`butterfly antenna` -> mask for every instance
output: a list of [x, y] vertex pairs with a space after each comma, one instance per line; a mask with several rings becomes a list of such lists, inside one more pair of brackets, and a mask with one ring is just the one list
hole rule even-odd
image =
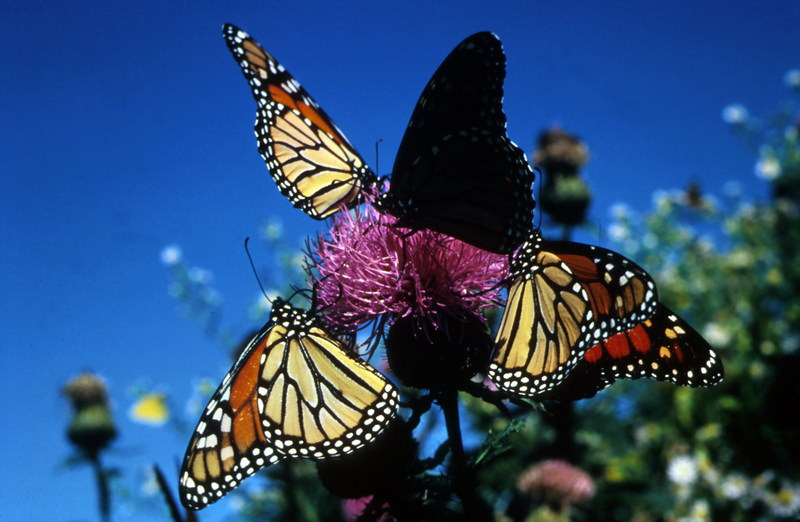
[[244, 247], [252, 270], [254, 274], [256, 280], [264, 296], [269, 303], [272, 304], [272, 302], [268, 296], [263, 286], [255, 266], [250, 252], [248, 243], [250, 239], [249, 236], [244, 239]]
[[301, 295], [306, 299], [312, 304], [311, 309], [314, 309], [312, 300], [313, 296], [312, 291], [306, 288], [301, 288], [293, 284], [290, 284], [289, 287], [292, 292], [286, 300], [291, 302], [296, 296]]
[[381, 139], [378, 139], [375, 143], [375, 162], [376, 172], [379, 176], [380, 175], [379, 162], [379, 144], [383, 141], [382, 137]]

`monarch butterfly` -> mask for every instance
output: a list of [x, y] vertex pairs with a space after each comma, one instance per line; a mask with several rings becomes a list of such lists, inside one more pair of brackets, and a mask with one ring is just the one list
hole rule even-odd
[[535, 203], [532, 197], [533, 173], [522, 150], [506, 137], [506, 118], [502, 110], [503, 84], [505, 73], [505, 57], [498, 36], [488, 32], [481, 32], [468, 37], [451, 52], [436, 71], [424, 89], [412, 114], [393, 166], [389, 191], [378, 197], [378, 208], [399, 218], [397, 225], [415, 229], [429, 228], [495, 253], [510, 253], [522, 243], [530, 227]]
[[222, 29], [228, 47], [240, 66], [258, 105], [255, 129], [259, 149], [279, 189], [293, 204], [315, 219], [325, 219], [338, 211], [341, 206], [352, 206], [359, 203], [363, 190], [376, 186], [377, 178], [341, 131], [293, 76], [244, 31], [228, 23]]
[[534, 230], [512, 261], [509, 273], [510, 284], [506, 307], [495, 339], [496, 351], [489, 368], [489, 377], [500, 389], [524, 397], [536, 397], [557, 387], [578, 363], [591, 346], [617, 333], [625, 331], [652, 315], [657, 306], [657, 294], [654, 282], [644, 270], [630, 260], [610, 250], [578, 243], [544, 241], [538, 230]]
[[658, 304], [653, 315], [628, 330], [615, 334], [590, 348], [562, 384], [549, 393], [542, 395], [540, 399], [574, 400], [592, 397], [618, 379], [636, 379], [645, 377], [691, 387], [709, 387], [717, 384], [723, 379], [724, 373], [722, 362], [706, 340], [687, 323], [664, 305]]
[[189, 443], [180, 473], [180, 497], [184, 506], [191, 509], [200, 509], [216, 501], [260, 469], [287, 457], [321, 460], [349, 453], [373, 440], [389, 423], [397, 411], [397, 390], [386, 378], [364, 362], [343, 349], [342, 342], [324, 330], [315, 316], [278, 299], [274, 303], [270, 319], [248, 344], [209, 402]]

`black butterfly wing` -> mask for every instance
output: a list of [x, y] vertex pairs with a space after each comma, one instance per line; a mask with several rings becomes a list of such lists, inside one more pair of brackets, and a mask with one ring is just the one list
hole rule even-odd
[[510, 253], [523, 242], [530, 228], [534, 205], [531, 190], [534, 176], [523, 151], [506, 137], [506, 119], [502, 110], [503, 84], [505, 73], [505, 58], [499, 39], [492, 33], [482, 32], [471, 36], [458, 45], [444, 61], [427, 84], [415, 108], [395, 160], [389, 192], [380, 197], [379, 207], [399, 218], [398, 225], [417, 229], [430, 228], [496, 253]]
[[424, 89], [411, 116], [406, 133], [398, 151], [395, 167], [407, 166], [422, 149], [434, 139], [439, 139], [457, 130], [479, 127], [492, 134], [505, 134], [506, 119], [502, 110], [503, 82], [505, 75], [505, 57], [501, 43], [497, 36], [489, 32], [479, 32], [465, 39], [450, 53], [435, 72]]

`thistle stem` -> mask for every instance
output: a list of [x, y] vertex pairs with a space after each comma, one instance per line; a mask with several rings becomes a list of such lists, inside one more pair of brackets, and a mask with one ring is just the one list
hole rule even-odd
[[100, 518], [104, 522], [110, 522], [110, 494], [108, 484], [108, 476], [101, 463], [99, 454], [95, 454], [89, 458], [95, 474], [98, 489]]
[[453, 489], [455, 493], [461, 500], [465, 520], [490, 520], [490, 514], [486, 505], [476, 493], [474, 489], [474, 480], [467, 465], [463, 444], [458, 409], [458, 390], [454, 388], [441, 391], [439, 401], [443, 411], [450, 444], [451, 456], [451, 469]]

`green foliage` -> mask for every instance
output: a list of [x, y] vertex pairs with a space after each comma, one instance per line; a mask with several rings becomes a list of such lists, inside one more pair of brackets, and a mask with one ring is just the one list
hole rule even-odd
[[[800, 512], [800, 449], [796, 411], [800, 398], [800, 300], [796, 297], [800, 282], [800, 153], [798, 123], [778, 130], [742, 123], [739, 130], [752, 129], [766, 143], [760, 147], [756, 172], [770, 181], [772, 199], [762, 204], [747, 200], [731, 186], [723, 203], [701, 193], [699, 188], [656, 194], [654, 209], [641, 216], [621, 205], [615, 208], [610, 234], [625, 253], [647, 269], [659, 284], [660, 300], [694, 325], [722, 355], [726, 372], [724, 383], [713, 389], [689, 389], [645, 380], [619, 382], [595, 398], [575, 404], [572, 421], [567, 420], [572, 445], [558, 441], [570, 408], [539, 412], [529, 416], [526, 428], [511, 438], [514, 450], [498, 458], [482, 472], [483, 484], [494, 495], [514, 490], [514, 481], [524, 467], [545, 458], [565, 458], [593, 475], [598, 493], [586, 510], [571, 513], [574, 519], [599, 520], [793, 520]], [[478, 430], [498, 427], [483, 405], [474, 402]], [[528, 520], [541, 519], [538, 509]]]

